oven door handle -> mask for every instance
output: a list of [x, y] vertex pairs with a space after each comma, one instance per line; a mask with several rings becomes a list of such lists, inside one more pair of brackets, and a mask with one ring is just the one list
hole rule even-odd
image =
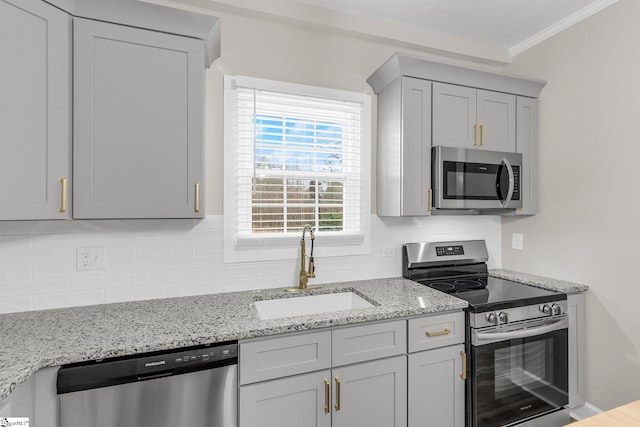
[[[506, 197], [504, 201], [500, 201], [501, 206], [504, 208], [508, 206], [511, 201], [515, 187], [515, 177], [512, 166], [509, 161], [504, 157], [501, 161], [501, 165], [503, 163], [507, 170], [509, 178], [509, 188]], [[497, 178], [499, 179], [499, 174]]]
[[568, 328], [568, 319], [565, 317], [558, 321], [542, 326], [530, 328], [526, 328], [513, 331], [501, 332], [478, 332], [475, 337], [477, 342], [484, 341], [488, 341], [495, 342], [515, 339], [532, 337], [538, 335], [540, 335], [557, 330]]

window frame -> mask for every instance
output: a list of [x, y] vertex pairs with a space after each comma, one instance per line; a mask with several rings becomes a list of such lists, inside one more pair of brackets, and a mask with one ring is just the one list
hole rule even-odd
[[236, 138], [238, 126], [236, 103], [237, 96], [235, 92], [237, 86], [302, 95], [357, 102], [362, 104], [362, 141], [360, 165], [360, 232], [340, 232], [320, 233], [316, 235], [314, 257], [331, 256], [361, 255], [370, 253], [371, 190], [371, 95], [367, 94], [243, 76], [224, 75], [224, 183], [223, 212], [224, 216], [223, 263], [297, 259], [301, 235], [296, 233], [286, 234], [260, 234], [249, 236], [239, 236], [238, 212], [239, 206], [236, 188], [239, 174], [237, 168], [239, 152]]

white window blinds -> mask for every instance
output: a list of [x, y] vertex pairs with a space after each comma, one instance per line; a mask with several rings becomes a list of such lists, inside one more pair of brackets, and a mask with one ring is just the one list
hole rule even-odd
[[295, 91], [270, 90], [251, 85], [235, 84], [235, 133], [237, 153], [235, 165], [224, 165], [237, 168], [236, 192], [237, 196], [237, 229], [238, 237], [301, 232], [305, 224], [311, 224], [318, 234], [361, 232], [363, 176], [363, 102], [326, 96], [308, 95], [299, 92], [300, 86], [294, 85]]

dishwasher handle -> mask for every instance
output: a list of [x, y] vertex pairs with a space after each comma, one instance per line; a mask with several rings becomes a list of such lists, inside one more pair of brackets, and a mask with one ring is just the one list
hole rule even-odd
[[58, 371], [57, 386], [57, 393], [60, 394], [153, 379], [224, 366], [237, 364], [238, 350], [237, 342], [212, 345], [204, 345], [116, 358], [65, 365]]

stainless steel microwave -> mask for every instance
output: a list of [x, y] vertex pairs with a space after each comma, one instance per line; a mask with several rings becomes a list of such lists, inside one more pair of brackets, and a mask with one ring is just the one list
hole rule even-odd
[[433, 204], [436, 209], [470, 209], [477, 210], [500, 209], [516, 209], [522, 207], [521, 180], [522, 155], [518, 153], [497, 152], [478, 149], [467, 149], [438, 146], [432, 148], [432, 168]]

